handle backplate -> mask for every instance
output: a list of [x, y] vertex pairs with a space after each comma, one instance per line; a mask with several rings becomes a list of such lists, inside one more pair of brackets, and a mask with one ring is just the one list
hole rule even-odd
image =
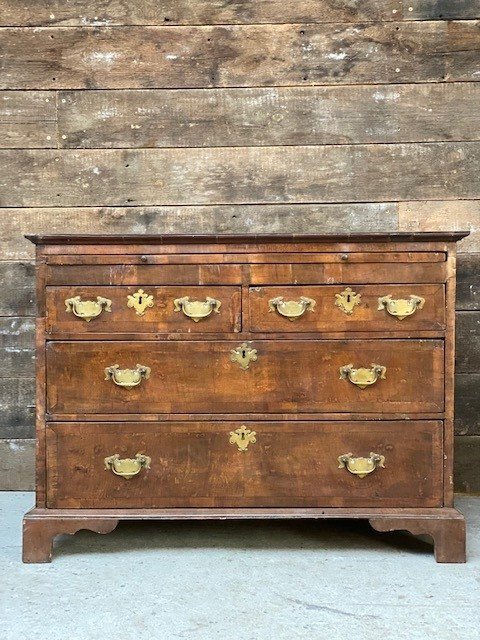
[[112, 303], [109, 299], [99, 296], [98, 295], [96, 301], [88, 300], [82, 301], [80, 296], [74, 296], [76, 297], [69, 298], [65, 300], [66, 312], [73, 312], [74, 315], [88, 322], [97, 317], [101, 314], [104, 309], [107, 312], [111, 312], [111, 307]]
[[128, 480], [138, 474], [142, 468], [150, 469], [151, 459], [150, 457], [139, 453], [133, 458], [120, 459], [119, 453], [107, 457], [104, 459], [105, 469], [110, 470], [116, 475], [120, 476]]
[[208, 297], [203, 301], [192, 300], [187, 296], [180, 298], [174, 300], [174, 311], [178, 312], [182, 311], [184, 315], [196, 322], [197, 322], [210, 316], [213, 312], [220, 313], [221, 301]]
[[316, 301], [308, 297], [302, 296], [297, 301], [293, 300], [285, 301], [283, 297], [279, 297], [273, 298], [268, 301], [269, 312], [277, 311], [282, 316], [291, 321], [293, 321], [301, 317], [308, 310], [313, 312], [316, 304]]
[[378, 298], [378, 310], [382, 310], [385, 308], [390, 315], [395, 317], [399, 320], [402, 320], [409, 316], [413, 315], [418, 309], [422, 309], [425, 303], [425, 299], [419, 296], [414, 295], [410, 295], [408, 299], [393, 299], [391, 295], [389, 295]]
[[353, 364], [350, 364], [340, 367], [340, 379], [348, 379], [353, 384], [362, 389], [364, 389], [368, 386], [375, 384], [377, 380], [386, 378], [386, 368], [385, 366], [372, 363], [370, 368], [354, 368]]
[[339, 469], [346, 468], [351, 473], [358, 476], [359, 478], [363, 478], [374, 471], [379, 467], [384, 468], [385, 456], [371, 452], [370, 453], [368, 458], [362, 457], [354, 457], [352, 453], [344, 454], [338, 457]]
[[142, 380], [150, 378], [151, 368], [143, 365], [137, 364], [135, 369], [120, 369], [118, 363], [105, 368], [105, 380], [112, 380], [117, 385], [129, 389], [139, 385]]

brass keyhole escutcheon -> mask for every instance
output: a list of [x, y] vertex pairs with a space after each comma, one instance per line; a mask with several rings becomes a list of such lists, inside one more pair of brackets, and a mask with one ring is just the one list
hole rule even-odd
[[231, 361], [236, 363], [244, 370], [249, 369], [250, 363], [256, 361], [258, 357], [257, 350], [249, 346], [248, 343], [245, 342], [230, 351], [230, 357]]
[[136, 315], [143, 316], [148, 308], [154, 307], [154, 300], [153, 296], [147, 293], [143, 289], [139, 289], [138, 291], [131, 295], [127, 295], [127, 307], [135, 309]]
[[339, 294], [335, 294], [336, 302], [335, 300], [335, 305], [341, 309], [344, 313], [348, 315], [352, 315], [354, 310], [356, 306], [360, 304], [361, 300], [361, 294], [356, 293], [348, 286], [344, 291]]
[[239, 451], [246, 452], [250, 444], [256, 443], [256, 432], [246, 428], [247, 426], [243, 425], [234, 431], [230, 432], [230, 436], [229, 440], [230, 444], [234, 444], [237, 445]]

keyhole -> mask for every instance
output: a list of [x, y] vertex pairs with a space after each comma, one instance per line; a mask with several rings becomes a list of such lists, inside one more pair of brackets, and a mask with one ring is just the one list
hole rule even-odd
[[138, 302], [141, 306], [142, 302], [142, 298], [143, 299], [141, 295], [138, 297]]
[[347, 294], [347, 302], [349, 303], [351, 302], [351, 298], [350, 294]]
[[242, 358], [246, 358], [246, 350], [244, 349], [242, 349]]

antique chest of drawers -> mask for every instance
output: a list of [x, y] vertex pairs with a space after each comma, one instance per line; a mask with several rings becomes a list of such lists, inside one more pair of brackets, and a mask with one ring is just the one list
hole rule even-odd
[[453, 508], [453, 416], [455, 244], [465, 233], [334, 235], [330, 236], [28, 236], [37, 246], [37, 504], [24, 520], [24, 561], [50, 561], [54, 536], [87, 528], [104, 534], [113, 530], [120, 519], [366, 518], [378, 532], [398, 529], [432, 536], [438, 562], [465, 561], [465, 528], [463, 516]]

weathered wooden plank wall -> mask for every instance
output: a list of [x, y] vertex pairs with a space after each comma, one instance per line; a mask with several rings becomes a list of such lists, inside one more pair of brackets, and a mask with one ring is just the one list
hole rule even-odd
[[458, 488], [480, 491], [480, 475], [470, 460], [480, 455], [480, 108], [480, 0], [305, 0], [289, 3], [279, 0], [79, 0], [0, 0], [0, 359], [0, 488], [27, 489], [33, 483], [33, 246], [23, 239], [23, 233], [245, 232], [472, 229], [472, 235], [459, 246], [457, 408]]

